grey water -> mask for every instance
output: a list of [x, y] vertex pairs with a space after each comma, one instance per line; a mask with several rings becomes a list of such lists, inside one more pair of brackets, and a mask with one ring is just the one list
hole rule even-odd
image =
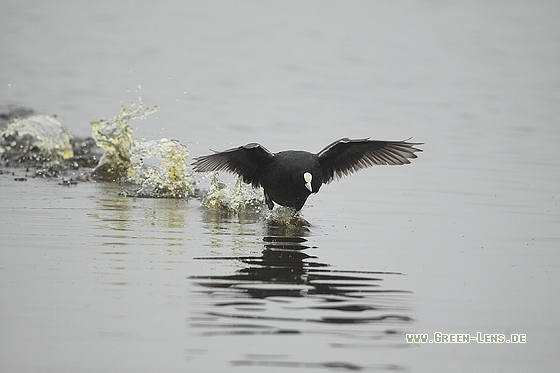
[[[4, 372], [163, 372], [462, 371], [558, 371], [560, 335], [560, 207], [560, 5], [554, 1], [425, 1], [409, 2], [241, 1], [75, 2], [6, 0], [0, 3], [0, 108], [24, 106], [44, 114], [57, 114], [62, 124], [77, 136], [91, 136], [90, 122], [116, 116], [121, 105], [159, 106], [156, 114], [130, 123], [138, 140], [177, 139], [188, 148], [192, 157], [257, 141], [272, 151], [299, 149], [316, 152], [340, 137], [401, 140], [412, 136], [425, 150], [409, 166], [378, 166], [325, 186], [309, 198], [301, 213], [310, 227], [277, 227], [266, 222], [266, 212], [258, 209], [236, 214], [206, 209], [198, 198], [161, 199], [125, 197], [122, 183], [82, 182], [70, 186], [57, 178], [41, 178], [25, 168], [0, 168], [0, 370]], [[432, 340], [436, 334], [526, 335], [526, 343], [407, 343], [406, 334], [427, 334]], [[219, 175], [233, 187], [235, 178]]]

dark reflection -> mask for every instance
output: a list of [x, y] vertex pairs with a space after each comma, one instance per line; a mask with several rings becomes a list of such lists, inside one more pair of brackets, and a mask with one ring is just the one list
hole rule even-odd
[[[198, 316], [191, 319], [191, 327], [199, 330], [202, 336], [218, 336], [253, 335], [258, 336], [291, 334], [301, 336], [301, 343], [306, 344], [306, 335], [326, 335], [329, 347], [338, 349], [355, 348], [363, 349], [378, 346], [406, 346], [403, 328], [407, 328], [412, 319], [408, 305], [412, 291], [384, 288], [383, 281], [388, 278], [403, 275], [398, 272], [376, 271], [357, 271], [332, 268], [328, 263], [321, 262], [317, 256], [319, 249], [309, 244], [307, 227], [294, 235], [294, 227], [266, 227], [266, 235], [263, 239], [263, 249], [260, 255], [217, 257], [213, 256], [196, 258], [197, 260], [215, 263], [224, 262], [224, 269], [232, 269], [227, 263], [241, 263], [241, 267], [231, 273], [200, 275], [189, 278], [198, 285], [199, 292], [203, 294], [202, 309]], [[360, 366], [351, 361], [304, 363], [289, 359], [281, 362], [267, 359], [257, 361], [250, 359], [231, 362], [235, 365], [254, 365], [305, 366], [316, 368], [361, 369], [385, 370], [385, 365]], [[216, 266], [210, 265], [215, 272]]]
[[[366, 311], [378, 311], [401, 310], [401, 308], [383, 303], [385, 298], [379, 299], [380, 303], [375, 302], [374, 295], [394, 295], [411, 293], [410, 291], [395, 289], [384, 289], [381, 285], [384, 276], [398, 276], [402, 273], [382, 271], [358, 271], [330, 269], [329, 264], [320, 262], [317, 257], [306, 252], [310, 247], [306, 238], [295, 236], [264, 236], [264, 249], [260, 256], [206, 257], [195, 258], [199, 260], [240, 261], [246, 265], [232, 274], [199, 276], [192, 276], [191, 279], [197, 282], [201, 287], [209, 289], [208, 293], [217, 298], [214, 307], [260, 305], [247, 299], [257, 300], [286, 297], [293, 298], [311, 297], [319, 303], [306, 308], [310, 310], [334, 310], [345, 313], [340, 317], [326, 316], [304, 320], [306, 321], [352, 323], [377, 322], [390, 319], [404, 321], [411, 321], [411, 317], [401, 314], [387, 313], [370, 317], [347, 316], [351, 313], [360, 314]], [[227, 289], [229, 293], [220, 293], [212, 289]], [[216, 314], [215, 310], [210, 310], [208, 314]], [[221, 296], [229, 301], [219, 301]], [[251, 318], [247, 315], [240, 317]], [[259, 315], [259, 320], [264, 317]]]

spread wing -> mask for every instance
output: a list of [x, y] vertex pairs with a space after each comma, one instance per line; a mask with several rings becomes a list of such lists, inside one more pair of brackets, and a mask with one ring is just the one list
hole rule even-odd
[[222, 152], [216, 152], [213, 154], [195, 158], [193, 165], [195, 171], [200, 172], [224, 171], [239, 175], [245, 183], [250, 183], [255, 187], [259, 187], [259, 178], [262, 172], [263, 167], [273, 160], [274, 155], [260, 144], [252, 143], [237, 148], [226, 150]]
[[329, 183], [335, 179], [341, 178], [362, 169], [376, 165], [401, 165], [410, 163], [410, 159], [417, 158], [414, 152], [420, 152], [423, 150], [413, 147], [423, 143], [413, 143], [405, 141], [387, 141], [363, 139], [353, 139], [344, 138], [330, 144], [317, 154], [323, 177], [323, 183]]

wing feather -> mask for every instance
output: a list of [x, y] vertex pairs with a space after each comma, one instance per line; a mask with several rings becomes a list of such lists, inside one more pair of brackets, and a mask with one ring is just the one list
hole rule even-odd
[[259, 144], [255, 143], [251, 143], [237, 148], [226, 150], [222, 152], [216, 152], [212, 154], [195, 158], [193, 164], [195, 172], [202, 172], [223, 171], [232, 173], [242, 177], [245, 183], [249, 183], [256, 187], [260, 186], [259, 180], [263, 167], [273, 160], [275, 155]]
[[401, 141], [390, 141], [362, 139], [352, 139], [344, 138], [330, 144], [317, 154], [321, 168], [323, 177], [323, 183], [329, 183], [334, 180], [349, 175], [362, 169], [376, 165], [401, 165], [410, 163], [410, 159], [417, 158], [415, 152], [421, 152], [422, 150], [414, 147], [423, 143], [412, 143], [407, 140]]

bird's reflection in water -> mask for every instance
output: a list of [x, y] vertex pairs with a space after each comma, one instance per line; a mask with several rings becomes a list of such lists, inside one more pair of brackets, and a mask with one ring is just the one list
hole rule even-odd
[[[222, 349], [239, 351], [242, 346], [251, 346], [236, 359], [228, 361], [233, 366], [292, 368], [316, 368], [328, 370], [398, 371], [407, 369], [399, 364], [382, 361], [388, 348], [406, 347], [405, 336], [412, 320], [409, 304], [412, 292], [399, 289], [383, 288], [384, 280], [402, 275], [398, 272], [345, 270], [332, 268], [330, 264], [321, 262], [316, 255], [320, 248], [310, 245], [308, 228], [304, 226], [273, 226], [269, 224], [263, 242], [261, 255], [196, 258], [210, 267], [212, 272], [220, 271], [216, 264], [223, 264], [222, 270], [230, 273], [192, 276], [199, 310], [190, 320], [190, 327], [202, 338], [217, 338]], [[210, 355], [214, 347], [203, 348], [204, 343], [199, 339], [196, 345]], [[320, 357], [310, 358], [310, 349], [320, 353]], [[231, 269], [232, 261], [241, 265], [233, 273]], [[372, 355], [372, 348], [380, 348], [377, 358]], [[255, 350], [255, 344], [264, 348], [265, 354]], [[239, 342], [235, 336], [244, 336]], [[246, 337], [255, 337], [251, 343]]]
[[206, 335], [293, 333], [322, 333], [320, 324], [370, 324], [382, 326], [369, 331], [376, 335], [367, 335], [367, 329], [346, 330], [357, 338], [384, 338], [389, 335], [400, 334], [399, 329], [411, 321], [408, 304], [411, 291], [396, 289], [386, 289], [381, 286], [386, 277], [402, 275], [397, 272], [373, 271], [360, 271], [332, 269], [329, 264], [320, 262], [311, 252], [316, 252], [318, 248], [310, 246], [306, 235], [307, 229], [286, 231], [283, 227], [268, 227], [267, 234], [263, 239], [264, 249], [260, 256], [209, 257], [196, 259], [207, 261], [237, 261], [243, 263], [243, 267], [231, 274], [192, 276], [191, 280], [199, 285], [202, 292], [208, 295], [208, 308], [191, 323], [193, 327], [201, 328], [201, 332]]

